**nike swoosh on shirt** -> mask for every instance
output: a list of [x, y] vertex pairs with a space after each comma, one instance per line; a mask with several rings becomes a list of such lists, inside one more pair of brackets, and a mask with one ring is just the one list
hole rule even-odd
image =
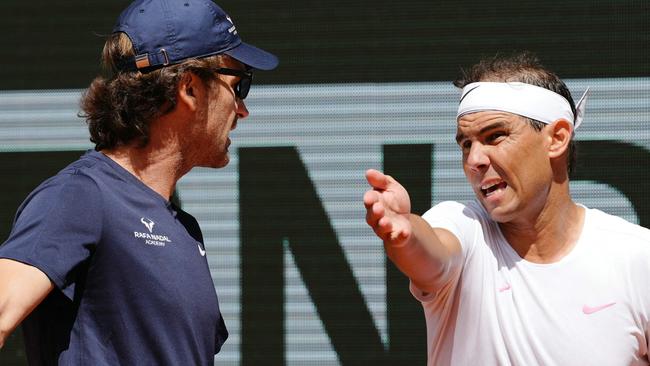
[[205, 256], [206, 252], [205, 249], [204, 251], [198, 243], [197, 246], [199, 250], [199, 252], [201, 256]]
[[587, 305], [584, 305], [582, 309], [583, 313], [588, 315], [591, 314], [598, 312], [612, 306], [616, 304], [616, 302], [606, 304], [592, 307]]
[[511, 285], [510, 284], [506, 284], [506, 285], [498, 289], [499, 292], [503, 292], [511, 289]]

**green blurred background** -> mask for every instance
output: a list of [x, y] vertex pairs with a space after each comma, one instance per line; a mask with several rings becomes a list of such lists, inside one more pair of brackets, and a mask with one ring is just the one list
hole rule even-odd
[[[282, 61], [279, 69], [271, 73], [260, 73], [257, 82], [273, 84], [451, 80], [458, 74], [459, 67], [473, 64], [480, 56], [525, 49], [536, 52], [548, 66], [564, 78], [647, 76], [649, 69], [649, 2], [645, 0], [603, 0], [487, 1], [363, 0], [349, 1], [229, 0], [218, 2], [233, 18], [243, 39], [277, 54]], [[85, 88], [99, 70], [99, 56], [105, 35], [109, 33], [118, 14], [130, 2], [89, 0], [51, 1], [35, 0], [31, 1], [3, 0], [0, 4], [0, 20], [4, 31], [0, 51], [0, 90]]]

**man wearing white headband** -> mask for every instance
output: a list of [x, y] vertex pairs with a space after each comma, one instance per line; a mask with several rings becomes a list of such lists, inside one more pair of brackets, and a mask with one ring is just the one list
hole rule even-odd
[[648, 365], [650, 331], [650, 230], [573, 202], [569, 190], [569, 174], [573, 165], [573, 133], [583, 120], [585, 97], [575, 106], [566, 85], [528, 53], [486, 60], [471, 68], [455, 85], [463, 89], [458, 110], [456, 139], [462, 152], [463, 169], [477, 199], [470, 203], [442, 202], [420, 216], [411, 213], [409, 195], [392, 177], [371, 169], [365, 174], [372, 188], [364, 196], [368, 223], [383, 241], [388, 257], [410, 278], [412, 294], [423, 304], [427, 325], [428, 365]]

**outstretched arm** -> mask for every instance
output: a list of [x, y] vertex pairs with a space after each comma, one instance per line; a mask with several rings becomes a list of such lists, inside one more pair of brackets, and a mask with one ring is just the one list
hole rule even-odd
[[10, 334], [25, 317], [34, 310], [52, 290], [54, 286], [50, 280], [45, 274], [35, 267], [16, 261], [8, 259], [0, 259], [0, 349], [3, 346], [6, 339]]
[[461, 248], [458, 239], [451, 233], [443, 229], [434, 229], [423, 219], [419, 216], [411, 213], [410, 197], [404, 187], [391, 177], [376, 170], [371, 169], [366, 172], [366, 178], [372, 189], [366, 192], [364, 196], [364, 204], [367, 210], [366, 221], [379, 238], [383, 240], [385, 249], [388, 256], [403, 273], [407, 275], [416, 287], [425, 292], [434, 292], [440, 282], [441, 276], [445, 275], [452, 261], [460, 256]]

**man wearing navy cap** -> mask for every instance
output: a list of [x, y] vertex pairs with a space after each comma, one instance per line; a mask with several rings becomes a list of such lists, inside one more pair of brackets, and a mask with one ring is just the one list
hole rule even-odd
[[18, 209], [10, 236], [0, 248], [0, 345], [19, 323], [23, 324], [29, 364], [90, 365], [211, 365], [228, 335], [221, 313], [206, 258], [201, 231], [195, 219], [170, 202], [177, 181], [195, 166], [220, 168], [228, 164], [229, 132], [249, 114], [244, 101], [250, 89], [253, 69], [269, 70], [278, 66], [276, 56], [242, 42], [230, 17], [210, 0], [137, 0], [123, 11], [105, 45], [102, 58], [109, 75], [95, 78], [80, 102], [95, 148], [35, 189]]
[[569, 190], [569, 176], [573, 163], [573, 135], [583, 118], [586, 92], [576, 106], [566, 85], [531, 54], [521, 54], [484, 60], [471, 68], [455, 85], [463, 89], [458, 107], [456, 140], [462, 153], [462, 167], [477, 199], [467, 203], [441, 202], [421, 216], [411, 214], [409, 194], [396, 180], [376, 170], [369, 170], [365, 176], [372, 187], [364, 196], [368, 223], [383, 241], [388, 256], [409, 277], [413, 296], [423, 304], [427, 327], [428, 365], [647, 365], [650, 338], [650, 230], [573, 202]]

